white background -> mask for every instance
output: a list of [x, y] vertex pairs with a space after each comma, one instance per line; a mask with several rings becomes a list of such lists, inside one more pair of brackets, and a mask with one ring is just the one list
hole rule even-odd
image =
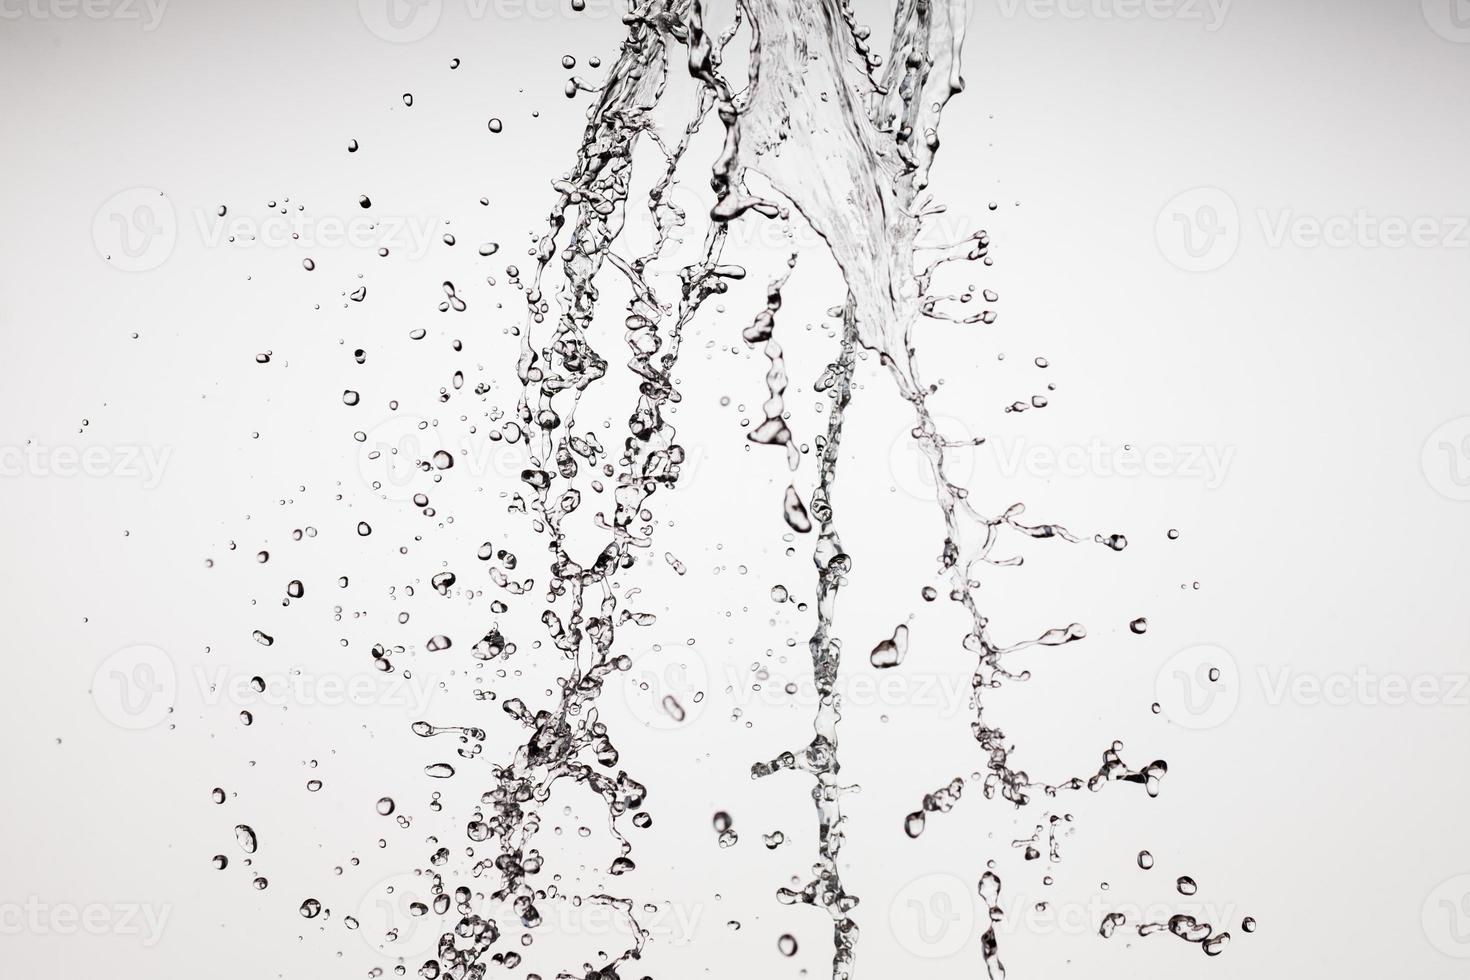
[[[975, 976], [980, 969], [974, 883], [992, 858], [1006, 881], [1001, 951], [1011, 976], [1462, 976], [1470, 950], [1465, 603], [1470, 466], [1464, 169], [1470, 38], [1449, 2], [1164, 4], [984, 4], [972, 15], [964, 94], [947, 110], [934, 188], [960, 227], [990, 230], [1000, 319], [991, 327], [920, 326], [919, 365], [950, 425], [990, 438], [964, 465], [982, 512], [1025, 500], [1029, 516], [1131, 540], [1121, 555], [1092, 544], [1026, 543], [1024, 568], [991, 570], [980, 592], [999, 638], [1019, 640], [1076, 620], [1090, 629], [1086, 642], [1023, 655], [1033, 679], [993, 694], [988, 715], [1018, 744], [1016, 761], [1043, 780], [1093, 771], [1115, 737], [1132, 765], [1169, 760], [1160, 798], [1118, 784], [1015, 813], [969, 786], [960, 806], [909, 841], [901, 820], [925, 793], [984, 766], [968, 733], [962, 624], [945, 603], [923, 604], [942, 530], [904, 441], [906, 409], [874, 362], [860, 366], [837, 503], [855, 570], [838, 606], [851, 674], [842, 748], [850, 817], [845, 872], [860, 904], [859, 975]], [[505, 285], [572, 154], [587, 101], [563, 98], [561, 55], [613, 57], [622, 29], [603, 5], [577, 18], [552, 7], [444, 4], [421, 40], [384, 41], [352, 3], [94, 7], [95, 16], [55, 1], [2, 8], [0, 69], [9, 97], [0, 125], [0, 325], [7, 667], [3, 711], [7, 831], [0, 842], [0, 963], [14, 976], [359, 976], [394, 963], [375, 948], [385, 924], [359, 912], [378, 883], [419, 866], [436, 846], [459, 848], [481, 761], [443, 785], [419, 774], [446, 753], [409, 735], [408, 721], [485, 725], [503, 754], [516, 732], [474, 689], [513, 689], [532, 702], [555, 671], [522, 641], [521, 678], [465, 673], [489, 595], [439, 600], [426, 583], [445, 566], [467, 577], [480, 542], [517, 546], [524, 576], [544, 576], [541, 549], [503, 499], [520, 462], [490, 454], [431, 492], [438, 519], [372, 492], [374, 470], [350, 435], [408, 415], [483, 423], [486, 405], [512, 406], [519, 295]], [[684, 488], [655, 502], [662, 535], [636, 579], [660, 624], [628, 642], [655, 678], [686, 676], [708, 696], [673, 732], [620, 683], [602, 701], [626, 768], [650, 787], [654, 829], [638, 838], [639, 872], [616, 883], [666, 924], [631, 975], [825, 974], [830, 946], [821, 912], [777, 905], [774, 889], [808, 873], [815, 837], [805, 776], [749, 782], [748, 765], [805, 741], [810, 705], [751, 688], [751, 665], [799, 681], [811, 616], [770, 602], [772, 584], [810, 594], [807, 542], [785, 556], [782, 454], [747, 446], [740, 420], [758, 418], [766, 361], [740, 342], [771, 262], [753, 233], [750, 283], [702, 319], [684, 348], [680, 429], [693, 460]], [[286, 199], [314, 218], [398, 217], [433, 234], [389, 251], [292, 242], [241, 248], [210, 238], [217, 207], [260, 227]], [[833, 349], [820, 313], [841, 295], [815, 257], [794, 278], [781, 336], [791, 361], [793, 429], [809, 443], [821, 419], [811, 386]], [[1217, 960], [1169, 936], [1098, 938], [1100, 915], [1125, 906], [1200, 912], [1235, 938]], [[113, 656], [138, 644], [176, 684], [143, 731], [118, 726]], [[577, 843], [575, 793], [549, 807], [543, 846], [574, 892], [599, 888], [609, 852]], [[412, 642], [415, 684], [343, 704], [331, 685], [370, 675], [368, 646]], [[254, 709], [251, 728], [208, 680], [297, 669], [308, 691]], [[913, 639], [896, 694], [871, 697], [865, 651], [909, 616]], [[1074, 814], [1058, 865], [1023, 864], [1012, 846], [1050, 811]], [[1045, 468], [1053, 453], [1157, 450], [1150, 473]], [[108, 236], [146, 204], [175, 231], [129, 259]], [[597, 924], [571, 918], [547, 972], [614, 945]], [[269, 889], [254, 891], [231, 828], [254, 825]], [[722, 851], [708, 822], [717, 808], [732, 813], [741, 843]], [[96, 475], [67, 475], [66, 451], [103, 447]], [[96, 935], [76, 934], [63, 910], [102, 906]], [[1187, 685], [1202, 662], [1222, 668], [1214, 695]], [[432, 937], [421, 930], [396, 949], [414, 970]], [[468, 310], [439, 314], [444, 279], [460, 285]], [[373, 812], [385, 794], [415, 819], [409, 830]], [[308, 924], [295, 909], [310, 894], [334, 911]], [[1005, 414], [1052, 382], [1047, 409]], [[436, 661], [421, 644], [442, 631], [457, 645]], [[436, 396], [457, 368], [468, 381], [446, 406]], [[300, 578], [308, 596], [283, 609], [285, 582]], [[767, 852], [759, 835], [780, 827], [791, 841]], [[691, 149], [691, 187], [713, 153]], [[1183, 873], [1201, 883], [1193, 900], [1173, 891]], [[801, 943], [790, 961], [775, 951], [782, 932]], [[1395, 246], [1395, 221], [1420, 237]]]

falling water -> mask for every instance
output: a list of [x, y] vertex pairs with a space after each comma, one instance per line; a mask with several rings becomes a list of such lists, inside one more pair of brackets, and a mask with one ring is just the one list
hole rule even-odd
[[[973, 737], [985, 762], [980, 795], [1019, 807], [1069, 791], [1129, 782], [1156, 796], [1168, 767], [1161, 760], [1131, 769], [1114, 741], [1094, 772], [1045, 782], [1016, 767], [1007, 735], [990, 718], [994, 690], [1030, 676], [1012, 666], [1026, 648], [1081, 642], [1088, 631], [1074, 622], [1010, 644], [997, 639], [976, 590], [984, 569], [1021, 564], [1001, 554], [1010, 538], [1126, 548], [1121, 534], [1078, 535], [1055, 523], [1029, 523], [1019, 502], [987, 516], [950, 477], [952, 451], [981, 441], [946, 437], [929, 408], [911, 337], [920, 320], [990, 324], [994, 311], [972, 312], [973, 291], [955, 298], [935, 291], [935, 274], [950, 264], [988, 263], [989, 241], [982, 229], [942, 246], [922, 245], [927, 224], [944, 211], [926, 192], [945, 105], [964, 88], [959, 66], [967, 11], [962, 4], [898, 0], [889, 50], [878, 56], [842, 0], [743, 0], [716, 33], [698, 0], [646, 0], [628, 13], [621, 48], [598, 85], [576, 80], [568, 94], [591, 93], [592, 104], [569, 170], [559, 178], [527, 272], [507, 270], [527, 304], [515, 369], [519, 392], [514, 408], [495, 415], [501, 440], [522, 449], [524, 465], [507, 514], [528, 523], [549, 553], [548, 578], [522, 577], [518, 555], [486, 543], [479, 555], [500, 594], [491, 611], [538, 600], [547, 645], [509, 640], [494, 622], [465, 650], [444, 634], [428, 639], [427, 650], [487, 664], [513, 661], [528, 647], [560, 659], [555, 690], [544, 705], [507, 697], [500, 708], [524, 730], [515, 750], [480, 765], [488, 734], [475, 720], [414, 722], [419, 739], [450, 738], [460, 762], [431, 762], [422, 771], [433, 779], [482, 780], [481, 805], [457, 833], [470, 843], [469, 879], [491, 881], [490, 900], [512, 910], [512, 921], [479, 914], [437, 838], [420, 871], [433, 897], [415, 914], [434, 915], [444, 928], [432, 955], [418, 970], [428, 980], [481, 980], [490, 962], [514, 966], [520, 958], [503, 940], [512, 929], [530, 935], [543, 923], [543, 903], [566, 898], [538, 845], [543, 807], [559, 784], [572, 784], [601, 801], [617, 844], [604, 869], [614, 879], [638, 868], [623, 822], [647, 828], [646, 797], [660, 790], [621, 768], [614, 734], [598, 716], [608, 679], [635, 666], [626, 634], [655, 622], [638, 598], [639, 555], [654, 555], [654, 505], [679, 482], [687, 460], [669, 413], [681, 400], [676, 374], [684, 334], [706, 303], [748, 274], [725, 249], [736, 222], [804, 223], [817, 233], [846, 281], [839, 336], [817, 386], [830, 403], [824, 430], [815, 437], [815, 491], [804, 500], [794, 482], [770, 504], [796, 535], [810, 535], [816, 621], [807, 645], [817, 697], [811, 740], [751, 765], [752, 777], [809, 777], [819, 843], [809, 882], [776, 890], [780, 903], [813, 905], [830, 917], [832, 977], [847, 980], [857, 969], [859, 896], [850, 893], [840, 871], [845, 840], [841, 748], [843, 645], [838, 634], [838, 598], [860, 556], [845, 551], [840, 533], [839, 467], [856, 366], [865, 352], [875, 355], [906, 405], [914, 444], [932, 474], [938, 505], [935, 559], [969, 625], [957, 643], [972, 655]], [[779, 450], [793, 471], [802, 461], [784, 400], [789, 368], [779, 341], [783, 296], [800, 251], [795, 247], [741, 336], [766, 359], [766, 397], [749, 441]], [[649, 937], [632, 898], [598, 892], [573, 899], [606, 907], [625, 920], [633, 941], [598, 965], [566, 964], [562, 977], [615, 980], [638, 959]], [[876, 849], [896, 848], [963, 803], [964, 779], [935, 771], [934, 787]], [[1001, 877], [976, 866], [976, 894], [986, 922], [980, 956], [992, 980], [1005, 977], [993, 924], [1003, 918]], [[679, 179], [706, 172], [716, 200], [708, 215], [691, 215], [672, 202]], [[1184, 916], [1138, 928], [1169, 931], [1216, 954], [1230, 938]], [[1024, 847], [1028, 858], [1060, 859], [1057, 833], [1072, 817], [1048, 812]], [[616, 359], [636, 386], [632, 403], [583, 417], [616, 373]], [[909, 627], [901, 624], [868, 655], [874, 668], [899, 668], [909, 647]], [[671, 268], [669, 244], [678, 228], [702, 227], [703, 247], [693, 261]], [[645, 252], [617, 249], [633, 209], [645, 210], [654, 235]], [[726, 48], [741, 33], [749, 35], [747, 77], [736, 84], [724, 72]], [[696, 136], [707, 126], [721, 127], [721, 149], [713, 161], [686, 159]], [[598, 281], [619, 276], [632, 295], [622, 310], [605, 309]], [[695, 97], [682, 111], [669, 97], [674, 72], [686, 73]], [[645, 200], [635, 197], [635, 157], [646, 168], [650, 147], [655, 168]], [[720, 811], [713, 822], [722, 847], [739, 840], [731, 816]], [[457, 286], [445, 281], [442, 312], [467, 310]], [[606, 350], [614, 319], [621, 319], [626, 356]], [[390, 672], [401, 648], [377, 647], [373, 665]], [[611, 489], [611, 510], [586, 518], [583, 506]], [[256, 854], [257, 833], [243, 824], [236, 831], [241, 850]], [[670, 719], [683, 720], [688, 706], [670, 694], [661, 702]], [[597, 434], [610, 418], [626, 429], [607, 447]], [[449, 469], [452, 455], [418, 461], [425, 474]], [[301, 904], [303, 917], [331, 916], [314, 897]], [[457, 576], [441, 571], [431, 584], [449, 596]], [[783, 933], [778, 950], [794, 956], [796, 939]], [[1102, 935], [1112, 935], [1124, 919], [1110, 914]], [[663, 561], [683, 575], [682, 561], [665, 551]], [[390, 817], [396, 804], [385, 796], [377, 812]], [[763, 838], [772, 849], [786, 841], [777, 831]]]

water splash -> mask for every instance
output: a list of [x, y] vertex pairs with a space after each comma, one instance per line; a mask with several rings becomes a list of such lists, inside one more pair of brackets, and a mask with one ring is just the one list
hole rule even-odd
[[[700, 0], [645, 0], [628, 11], [621, 48], [600, 85], [574, 79], [567, 94], [591, 93], [592, 103], [570, 170], [560, 178], [528, 272], [509, 266], [507, 279], [524, 293], [514, 411], [494, 414], [496, 438], [524, 452], [524, 467], [506, 513], [527, 523], [550, 555], [547, 578], [519, 577], [517, 555], [485, 544], [479, 555], [501, 595], [491, 607], [497, 614], [520, 602], [540, 602], [540, 621], [559, 672], [548, 703], [534, 707], [510, 697], [500, 707], [524, 731], [515, 750], [486, 767], [433, 761], [422, 770], [431, 778], [485, 780], [480, 804], [462, 829], [473, 861], [456, 882], [449, 849], [438, 845], [418, 871], [433, 898], [423, 907], [445, 925], [431, 957], [418, 970], [428, 980], [482, 980], [490, 962], [515, 966], [521, 955], [498, 951], [508, 929], [534, 934], [548, 901], [587, 902], [610, 909], [629, 927], [630, 945], [558, 977], [613, 980], [639, 959], [649, 935], [631, 898], [601, 892], [575, 896], [551, 883], [538, 843], [544, 806], [558, 786], [576, 786], [601, 802], [616, 846], [604, 874], [616, 878], [637, 870], [623, 820], [647, 827], [644, 784], [620, 767], [614, 735], [599, 718], [598, 702], [611, 676], [634, 666], [624, 633], [656, 622], [638, 603], [638, 557], [653, 548], [655, 498], [678, 485], [687, 458], [669, 413], [683, 397], [675, 379], [684, 332], [710, 298], [721, 296], [747, 272], [723, 257], [731, 226], [744, 220], [814, 229], [846, 280], [839, 339], [817, 387], [830, 401], [825, 430], [816, 436], [816, 485], [808, 501], [790, 484], [779, 504], [788, 527], [812, 540], [815, 624], [807, 644], [817, 696], [810, 741], [752, 765], [753, 778], [798, 771], [810, 777], [819, 851], [807, 884], [777, 891], [779, 902], [819, 907], [832, 921], [832, 978], [850, 980], [857, 960], [857, 903], [840, 874], [845, 835], [840, 755], [842, 643], [837, 634], [837, 599], [856, 558], [844, 551], [837, 518], [839, 459], [859, 355], [873, 352], [911, 412], [911, 437], [931, 473], [938, 509], [937, 566], [969, 623], [959, 645], [973, 656], [971, 733], [985, 761], [981, 796], [1022, 806], [1041, 796], [1126, 781], [1157, 795], [1167, 764], [1129, 768], [1114, 741], [1093, 773], [1046, 783], [1015, 767], [1008, 738], [991, 720], [988, 698], [1003, 684], [1030, 678], [1013, 665], [1023, 651], [1081, 641], [1087, 629], [1073, 622], [1009, 644], [997, 640], [976, 592], [986, 567], [1016, 567], [1023, 558], [999, 553], [1013, 538], [1126, 548], [1122, 534], [1077, 535], [1056, 523], [1027, 523], [1021, 502], [986, 515], [952, 477], [952, 450], [984, 442], [941, 433], [916, 361], [913, 333], [923, 320], [981, 326], [995, 321], [992, 309], [971, 312], [972, 293], [940, 293], [935, 278], [949, 264], [988, 263], [989, 240], [983, 229], [935, 247], [924, 234], [943, 209], [926, 194], [944, 108], [964, 87], [959, 68], [967, 11], [964, 4], [898, 0], [887, 55], [876, 55], [844, 0], [741, 0], [724, 29], [711, 35]], [[791, 470], [803, 461], [786, 413], [788, 365], [777, 335], [783, 292], [799, 256], [795, 246], [742, 336], [767, 359], [762, 419], [748, 439], [783, 451]], [[722, 148], [708, 170], [715, 199], [697, 258], [671, 269], [668, 244], [691, 217], [671, 197], [693, 140], [712, 120], [723, 128]], [[1004, 979], [994, 925], [1003, 918], [1001, 878], [987, 865], [977, 888], [987, 921], [981, 955], [991, 980]], [[902, 821], [908, 838], [962, 803], [964, 779], [935, 773], [935, 788]], [[598, 349], [607, 333], [599, 276], [618, 275], [631, 295], [620, 312], [626, 356]], [[483, 762], [484, 728], [417, 720], [411, 730], [421, 738], [452, 737], [460, 760]], [[618, 359], [637, 393], [621, 414], [598, 409], [591, 423], [578, 418], [586, 401], [600, 404]], [[1165, 929], [1216, 954], [1230, 937], [1180, 916], [1138, 931]], [[491, 622], [468, 653], [476, 662], [509, 661], [522, 649]], [[1071, 815], [1046, 813], [1025, 853], [1060, 860], [1056, 833]], [[908, 651], [908, 626], [900, 625], [869, 654], [875, 668], [899, 667]], [[723, 71], [725, 49], [744, 30], [750, 37], [746, 84], [734, 87]], [[631, 209], [642, 207], [654, 231], [647, 250], [630, 257], [622, 246]], [[511, 920], [477, 911], [472, 886], [483, 878]], [[669, 97], [672, 74], [681, 68], [693, 87], [692, 104], [679, 113]], [[657, 168], [644, 200], [635, 197], [635, 162], [651, 152]], [[627, 420], [620, 445], [605, 448], [596, 433], [610, 417]], [[444, 280], [441, 313], [470, 309], [455, 283]], [[455, 460], [443, 451], [418, 464], [425, 474], [448, 470]], [[723, 810], [713, 822], [722, 847], [739, 840]], [[670, 693], [660, 702], [669, 719], [684, 721], [687, 707]], [[374, 649], [376, 669], [390, 671], [401, 647]], [[430, 652], [457, 655], [450, 636], [439, 634], [425, 644]], [[611, 508], [586, 517], [585, 502], [604, 500], [610, 481]], [[457, 577], [444, 570], [430, 584], [447, 596]], [[330, 917], [317, 899], [308, 899], [302, 915]], [[784, 933], [778, 949], [794, 956], [797, 941]], [[664, 562], [682, 576], [684, 563], [667, 551]], [[776, 831], [762, 838], [770, 848], [786, 840]], [[1123, 923], [1109, 915], [1105, 936]], [[377, 812], [396, 812], [386, 796]]]

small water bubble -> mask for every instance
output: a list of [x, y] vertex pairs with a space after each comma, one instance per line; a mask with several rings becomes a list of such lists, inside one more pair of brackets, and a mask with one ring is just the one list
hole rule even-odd
[[1177, 880], [1176, 885], [1178, 890], [1181, 895], [1192, 896], [1197, 893], [1197, 883], [1190, 876], [1180, 876]]
[[488, 128], [491, 133], [500, 133], [503, 128], [503, 124], [499, 118], [491, 118], [488, 122]]
[[1143, 850], [1138, 853], [1137, 860], [1138, 867], [1144, 870], [1150, 870], [1154, 865], [1154, 859], [1152, 854], [1148, 850]]
[[376, 806], [377, 813], [383, 816], [390, 816], [396, 811], [396, 802], [390, 797], [383, 797], [378, 800]]
[[781, 954], [788, 957], [795, 955], [798, 948], [798, 944], [795, 938], [789, 934], [783, 934], [778, 940], [778, 949]]

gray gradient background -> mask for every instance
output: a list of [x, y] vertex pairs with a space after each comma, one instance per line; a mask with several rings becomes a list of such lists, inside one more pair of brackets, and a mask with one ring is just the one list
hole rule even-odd
[[[1089, 625], [1089, 641], [1026, 658], [1034, 677], [990, 701], [1032, 773], [1048, 779], [1091, 769], [1114, 737], [1135, 765], [1162, 756], [1172, 767], [1158, 800], [1118, 785], [1062, 802], [1077, 818], [1050, 887], [1009, 846], [1040, 818], [971, 797], [911, 842], [899, 822], [923, 793], [979, 767], [964, 711], [924, 693], [966, 676], [953, 612], [916, 601], [940, 542], [938, 521], [903, 447], [904, 407], [870, 361], [851, 414], [840, 506], [856, 568], [839, 616], [856, 671], [871, 674], [862, 652], [911, 612], [915, 640], [898, 693], [848, 707], [842, 752], [853, 783], [847, 869], [860, 905], [859, 975], [980, 976], [973, 885], [988, 858], [1002, 861], [1010, 910], [1048, 901], [1054, 911], [1001, 927], [1011, 977], [1463, 977], [1470, 956], [1467, 591], [1470, 526], [1465, 119], [1470, 116], [1470, 8], [1433, 0], [1134, 5], [1098, 0], [1085, 4], [980, 4], [966, 50], [967, 92], [947, 110], [935, 187], [962, 233], [978, 222], [991, 230], [1000, 316], [994, 327], [921, 326], [924, 376], [945, 382], [936, 411], [1010, 448], [1159, 447], [1154, 473], [1016, 471], [987, 446], [965, 463], [983, 511], [1025, 499], [1033, 516], [1132, 540], [1121, 556], [1093, 546], [1028, 550], [1024, 569], [994, 569], [982, 590], [1001, 636], [1020, 638], [1073, 619]], [[354, 977], [393, 963], [341, 924], [378, 882], [412, 867], [462, 823], [423, 812], [429, 789], [473, 798], [472, 778], [432, 787], [415, 773], [435, 757], [406, 733], [414, 709], [386, 695], [361, 706], [306, 702], [259, 709], [249, 730], [197, 683], [198, 671], [288, 669], [344, 680], [366, 670], [361, 641], [331, 619], [389, 612], [388, 587], [432, 575], [440, 556], [507, 535], [499, 462], [435, 500], [458, 523], [436, 530], [408, 506], [385, 518], [352, 430], [392, 423], [387, 399], [420, 416], [470, 412], [468, 390], [442, 410], [433, 394], [460, 365], [509, 404], [516, 294], [482, 285], [519, 260], [579, 132], [586, 101], [563, 98], [561, 54], [613, 56], [621, 29], [607, 9], [445, 1], [419, 39], [384, 38], [373, 5], [173, 2], [162, 8], [1, 2], [0, 235], [0, 447], [47, 446], [51, 463], [6, 464], [0, 524], [8, 650], [1, 716], [6, 794], [0, 857], [0, 975], [19, 977]], [[779, 453], [749, 451], [740, 424], [760, 403], [765, 365], [736, 336], [756, 306], [757, 285], [702, 321], [686, 350], [681, 430], [696, 462], [687, 487], [658, 505], [673, 525], [640, 586], [668, 606], [645, 655], [655, 681], [692, 670], [710, 696], [680, 731], [667, 731], [630, 690], [603, 698], [628, 768], [649, 784], [658, 827], [639, 844], [640, 871], [616, 886], [664, 908], [643, 969], [656, 976], [824, 975], [828, 939], [820, 912], [776, 905], [772, 891], [806, 869], [813, 842], [805, 778], [749, 782], [748, 763], [800, 743], [808, 707], [748, 692], [751, 663], [799, 678], [806, 618], [770, 605], [772, 582], [809, 589], [808, 559], [783, 556]], [[382, 261], [363, 248], [215, 245], [199, 227], [220, 206], [259, 224], [273, 199], [358, 221], [357, 194], [436, 233]], [[172, 715], [139, 732], [109, 721], [106, 666], [134, 644], [164, 650], [179, 682]], [[1099, 940], [1094, 920], [1115, 905], [1199, 909], [1236, 938], [1217, 960], [1170, 938]], [[798, 437], [815, 431], [810, 384], [832, 347], [821, 331], [800, 331], [838, 292], [817, 259], [788, 319]], [[151, 201], [138, 187], [164, 192], [178, 234], [128, 259], [109, 235]], [[468, 699], [465, 679], [425, 664], [440, 722], [500, 715]], [[1312, 240], [1312, 224], [1360, 213], [1420, 227], [1401, 248], [1360, 224], [1333, 245]], [[1282, 675], [1327, 682], [1362, 668], [1374, 679], [1335, 703], [1271, 690]], [[471, 602], [413, 619], [414, 637], [484, 626]], [[255, 824], [269, 890], [251, 891], [230, 827]], [[570, 920], [563, 968], [605, 938], [598, 925]], [[412, 831], [375, 816], [372, 801], [387, 792], [414, 803]], [[55, 472], [65, 448], [103, 447], [94, 476]], [[721, 851], [707, 822], [717, 807], [734, 813], [741, 844]], [[277, 602], [288, 578], [314, 583], [292, 626]], [[54, 908], [102, 906], [95, 934], [77, 933]], [[441, 280], [463, 283], [469, 311], [440, 315]], [[309, 893], [334, 908], [332, 922], [304, 922], [295, 907]], [[1224, 665], [1220, 690], [1187, 689], [1203, 661]], [[156, 481], [128, 467], [133, 451], [168, 455]], [[1421, 704], [1383, 703], [1395, 679], [1429, 692]], [[1229, 464], [1211, 479], [1184, 461], [1207, 448]], [[1055, 382], [1046, 411], [999, 411]], [[135, 905], [168, 917], [160, 934], [140, 934]], [[576, 866], [579, 848], [547, 837], [552, 863]], [[249, 634], [274, 622], [283, 642], [265, 654]], [[403, 562], [391, 550], [420, 532], [430, 543]], [[757, 231], [745, 245], [754, 269], [772, 252]], [[768, 853], [758, 833], [780, 827], [792, 843]], [[1192, 901], [1172, 891], [1179, 873], [1202, 884]], [[34, 922], [14, 918], [33, 899], [54, 909]], [[406, 929], [410, 970], [428, 937]], [[524, 574], [540, 572], [540, 549], [522, 546]], [[802, 944], [790, 961], [775, 952], [783, 931]], [[691, 567], [680, 579], [660, 560], [668, 549]], [[866, 0], [859, 15], [880, 29], [888, 16]], [[693, 636], [696, 666], [668, 659]], [[1144, 846], [1158, 859], [1147, 875], [1132, 862]], [[328, 789], [308, 796], [309, 759]], [[366, 374], [346, 352], [372, 349]]]

